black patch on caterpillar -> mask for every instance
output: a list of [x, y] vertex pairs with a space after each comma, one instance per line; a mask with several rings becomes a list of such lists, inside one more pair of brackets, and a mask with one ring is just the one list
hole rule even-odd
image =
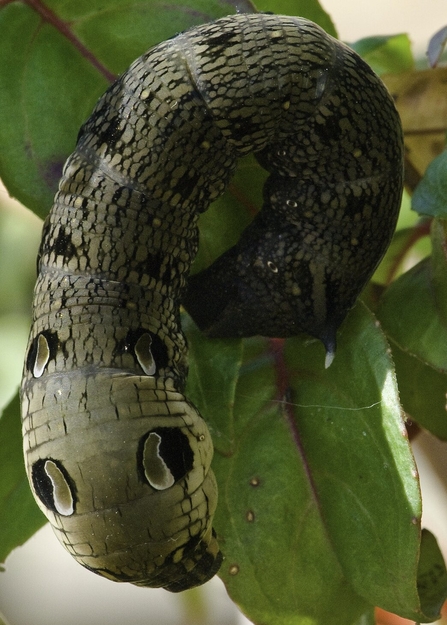
[[[39, 251], [39, 261], [42, 255], [54, 253], [55, 256], [62, 256], [65, 261], [77, 256], [77, 248], [73, 245], [71, 237], [72, 233], [61, 226], [56, 236], [52, 238], [48, 237], [43, 238], [41, 247]], [[46, 227], [46, 233], [50, 232], [50, 226]]]
[[81, 127], [78, 133], [77, 140], [77, 144], [81, 141], [84, 135], [89, 134], [93, 132], [98, 138], [99, 144], [106, 143], [109, 149], [116, 146], [117, 142], [121, 136], [122, 132], [119, 128], [120, 120], [120, 112], [116, 111], [112, 117], [110, 107], [107, 101], [102, 106], [93, 113]]
[[74, 510], [77, 502], [77, 491], [75, 483], [61, 462], [50, 457], [48, 458], [40, 459], [35, 462], [31, 469], [31, 477], [34, 488], [39, 498], [46, 507], [54, 513], [59, 514], [54, 501], [54, 487], [52, 482], [45, 469], [46, 461], [50, 461], [54, 463], [60, 471], [68, 484], [73, 501]]
[[191, 175], [191, 172], [188, 171], [179, 179], [175, 186], [175, 191], [181, 194], [182, 198], [186, 199], [191, 196], [196, 189], [201, 176], [200, 172], [196, 172]]
[[165, 255], [161, 252], [155, 254], [148, 254], [146, 261], [146, 266], [147, 272], [151, 277], [156, 278], [160, 278], [162, 265], [165, 259]]
[[[122, 135], [122, 129], [120, 129], [121, 118], [118, 112], [112, 117], [108, 117], [106, 122], [103, 121], [101, 125], [96, 132], [98, 140], [98, 144], [105, 143], [107, 146], [108, 151], [112, 151], [116, 146]], [[104, 113], [101, 109], [98, 113], [99, 118], [103, 117]], [[107, 114], [110, 115], [110, 108]]]
[[211, 37], [207, 38], [205, 43], [211, 48], [219, 46], [224, 46], [234, 39], [236, 34], [232, 30], [220, 33], [211, 36]]
[[[191, 587], [191, 584], [196, 585], [202, 584], [207, 580], [211, 579], [218, 571], [222, 565], [223, 557], [221, 551], [216, 555], [212, 553], [207, 549], [207, 545], [201, 540], [199, 535], [191, 537], [185, 545], [181, 547], [184, 555], [197, 561], [195, 568], [187, 572], [189, 576], [164, 586], [165, 589], [171, 592], [181, 592]], [[173, 559], [176, 552], [169, 555], [169, 559]], [[217, 534], [212, 528], [212, 534], [215, 539]]]
[[41, 258], [47, 250], [46, 242], [51, 231], [52, 226], [51, 225], [49, 219], [46, 219], [43, 224], [42, 230], [42, 234], [41, 243], [40, 243], [36, 260], [36, 266], [37, 274], [39, 273], [40, 267]]
[[159, 252], [155, 254], [149, 254], [145, 262], [145, 267], [147, 272], [150, 277], [164, 283], [169, 283], [173, 269], [173, 261], [162, 252]]
[[68, 230], [68, 232], [61, 228], [55, 240], [54, 249], [55, 254], [59, 256], [60, 255], [65, 257], [63, 258], [71, 258], [76, 254], [76, 249], [72, 242], [71, 238], [71, 234]]

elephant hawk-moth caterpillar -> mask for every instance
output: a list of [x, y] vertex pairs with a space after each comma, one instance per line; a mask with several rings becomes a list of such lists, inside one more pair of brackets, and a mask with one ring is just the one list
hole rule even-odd
[[[393, 102], [380, 80], [354, 52], [305, 19], [276, 15], [251, 14], [231, 16], [194, 28], [160, 44], [139, 58], [104, 94], [81, 129], [75, 150], [66, 163], [54, 203], [44, 225], [33, 304], [33, 320], [21, 393], [26, 467], [34, 496], [63, 545], [84, 567], [113, 580], [180, 591], [207, 581], [218, 571], [222, 558], [212, 524], [218, 493], [210, 465], [214, 448], [204, 420], [183, 394], [187, 372], [187, 349], [180, 323], [180, 301], [209, 336], [288, 336], [304, 332], [320, 339], [326, 347], [328, 365], [334, 354], [336, 331], [386, 250], [395, 227], [402, 189], [402, 143], [400, 123]], [[237, 245], [187, 284], [188, 273], [198, 245], [197, 217], [225, 190], [239, 157], [251, 151], [270, 174], [264, 188], [264, 205]]]

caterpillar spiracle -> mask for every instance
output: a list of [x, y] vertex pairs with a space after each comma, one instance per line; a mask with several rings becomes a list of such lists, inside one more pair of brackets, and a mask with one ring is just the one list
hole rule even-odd
[[[205, 422], [183, 393], [187, 371], [187, 347], [180, 323], [179, 307], [182, 300], [200, 327], [211, 336], [290, 336], [304, 331], [325, 343], [328, 365], [334, 354], [336, 331], [385, 252], [394, 229], [402, 192], [402, 143], [400, 123], [392, 99], [377, 76], [353, 51], [304, 18], [248, 13], [227, 17], [189, 30], [152, 48], [140, 58], [107, 90], [80, 131], [76, 148], [66, 163], [54, 203], [44, 225], [33, 304], [33, 318], [21, 391], [26, 469], [34, 495], [60, 541], [81, 565], [108, 578], [177, 592], [204, 583], [217, 572], [223, 559], [211, 524], [217, 503], [216, 483], [210, 465], [214, 448]], [[189, 269], [198, 247], [197, 217], [225, 190], [239, 157], [252, 151], [269, 174], [264, 190], [264, 205], [237, 245], [187, 284]]]

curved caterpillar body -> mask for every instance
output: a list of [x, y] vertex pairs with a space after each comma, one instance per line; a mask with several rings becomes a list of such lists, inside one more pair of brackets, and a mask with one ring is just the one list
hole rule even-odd
[[[215, 574], [223, 560], [211, 525], [217, 502], [216, 484], [210, 466], [213, 450], [207, 426], [183, 393], [187, 371], [186, 342], [180, 326], [179, 304], [182, 298], [198, 324], [212, 336], [289, 335], [304, 331], [323, 340], [330, 358], [334, 354], [336, 330], [385, 251], [395, 226], [402, 188], [402, 141], [398, 115], [382, 83], [356, 54], [306, 19], [259, 14], [231, 16], [187, 31], [147, 52], [104, 94], [80, 132], [76, 149], [67, 161], [54, 204], [44, 226], [34, 298], [34, 313], [22, 388], [22, 404], [25, 458], [32, 491], [61, 542], [82, 565], [110, 579], [180, 591], [204, 582]], [[198, 245], [197, 217], [224, 191], [239, 156], [252, 151], [270, 174], [265, 187], [263, 208], [237, 244], [206, 271], [193, 278], [186, 293], [186, 279]]]

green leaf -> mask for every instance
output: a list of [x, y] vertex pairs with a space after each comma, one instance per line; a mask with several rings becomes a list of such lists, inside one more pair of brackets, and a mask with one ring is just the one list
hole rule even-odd
[[447, 277], [445, 252], [443, 251], [445, 236], [445, 225], [434, 222], [432, 229], [432, 241], [433, 253], [430, 258], [425, 259], [401, 276], [386, 290], [378, 311], [378, 316], [387, 335], [403, 351], [418, 358], [440, 372], [447, 372], [447, 298], [445, 297]]
[[447, 41], [447, 26], [444, 26], [431, 37], [428, 47], [427, 52], [427, 56], [431, 67], [435, 67], [442, 55], [446, 45]]
[[427, 259], [402, 276], [386, 291], [378, 311], [379, 316], [391, 342], [403, 408], [411, 418], [440, 438], [446, 440], [447, 434], [446, 405], [447, 381], [447, 350], [445, 342], [447, 338], [447, 221], [435, 219], [432, 223], [431, 234], [433, 254]]
[[444, 151], [432, 161], [428, 167], [424, 176], [416, 188], [412, 200], [412, 207], [418, 214], [447, 218], [447, 151]]
[[189, 372], [186, 392], [188, 397], [192, 392], [196, 404], [201, 406], [202, 413], [206, 416], [207, 425], [219, 446], [220, 453], [225, 453], [231, 449], [231, 442], [234, 436], [232, 412], [234, 406], [236, 387], [242, 361], [243, 345], [241, 340], [208, 340], [198, 330], [188, 315], [184, 314], [182, 318], [182, 326], [189, 339], [190, 346], [189, 355]]
[[200, 243], [199, 251], [192, 267], [192, 273], [198, 272], [211, 264], [214, 260], [238, 241], [242, 231], [251, 221], [254, 215], [262, 205], [262, 189], [268, 174], [257, 162], [251, 153], [239, 161], [236, 172], [231, 181], [228, 189], [223, 196], [213, 203], [209, 209], [199, 217]]
[[[221, 490], [215, 526], [226, 558], [221, 574], [233, 599], [256, 624], [355, 623], [369, 606], [377, 605], [414, 619], [422, 615], [416, 588], [419, 542], [420, 499], [416, 471], [401, 417], [392, 365], [383, 335], [370, 314], [359, 304], [341, 330], [336, 358], [329, 370], [324, 369], [324, 349], [316, 341], [298, 338], [282, 341], [256, 339], [244, 340], [241, 363], [238, 340], [231, 348], [235, 350], [224, 370], [240, 371], [236, 391], [229, 381], [216, 386], [214, 376], [222, 376], [217, 356], [215, 370], [211, 351], [220, 352], [221, 342], [201, 338], [190, 324], [189, 334], [194, 350], [191, 356], [193, 370], [200, 365], [200, 387], [194, 374], [188, 381], [188, 394], [211, 424], [216, 451], [213, 463]], [[209, 387], [217, 407], [221, 393], [222, 405], [209, 415], [202, 399]]]
[[418, 577], [417, 581], [418, 591], [421, 597], [421, 603], [423, 607], [423, 613], [428, 619], [432, 620], [439, 619], [441, 608], [447, 597], [447, 573], [445, 564], [437, 542], [434, 536], [427, 530], [423, 530], [421, 538], [421, 554], [418, 569]]
[[414, 264], [420, 260], [430, 252], [430, 245], [428, 237], [428, 229], [424, 221], [415, 227], [404, 228], [396, 232], [385, 255], [373, 276], [373, 281], [387, 286], [394, 279], [404, 271], [406, 263], [410, 260]]
[[368, 37], [351, 44], [351, 47], [360, 55], [364, 58], [379, 75], [387, 73], [399, 73], [413, 69], [414, 61], [411, 49], [411, 42], [407, 34], [399, 34], [397, 35]]
[[433, 296], [444, 324], [447, 325], [447, 220], [441, 219], [433, 219], [431, 227], [432, 255], [431, 263], [432, 269], [432, 274]]
[[23, 544], [27, 540], [47, 521], [37, 506], [31, 493], [25, 471], [23, 458], [19, 401], [17, 394], [4, 410], [0, 419], [0, 449], [2, 450], [0, 464], [0, 562], [4, 562], [8, 554], [16, 547]]
[[69, 1], [61, 4], [60, 0], [52, 0], [49, 4], [62, 20], [72, 26], [74, 32], [91, 53], [93, 57], [104, 65], [115, 74], [120, 74], [139, 56], [152, 46], [190, 27], [236, 12], [237, 1], [209, 0], [175, 0], [169, 3], [158, 0], [110, 0], [106, 3], [96, 0]]
[[[11, 3], [0, 10], [0, 28], [4, 34], [0, 41], [0, 115], [2, 122], [0, 129], [0, 175], [10, 194], [18, 199], [40, 216], [45, 216], [51, 204], [64, 161], [74, 147], [77, 131], [97, 98], [107, 85], [106, 81], [57, 30], [48, 24], [43, 24], [39, 16], [26, 5], [21, 3]], [[76, 72], [69, 70], [76, 66]]]
[[447, 386], [447, 374], [440, 372], [413, 356], [400, 349], [396, 344], [392, 342], [392, 353], [395, 364], [401, 403], [405, 412], [410, 418], [442, 440], [447, 440], [447, 413], [446, 408]]

